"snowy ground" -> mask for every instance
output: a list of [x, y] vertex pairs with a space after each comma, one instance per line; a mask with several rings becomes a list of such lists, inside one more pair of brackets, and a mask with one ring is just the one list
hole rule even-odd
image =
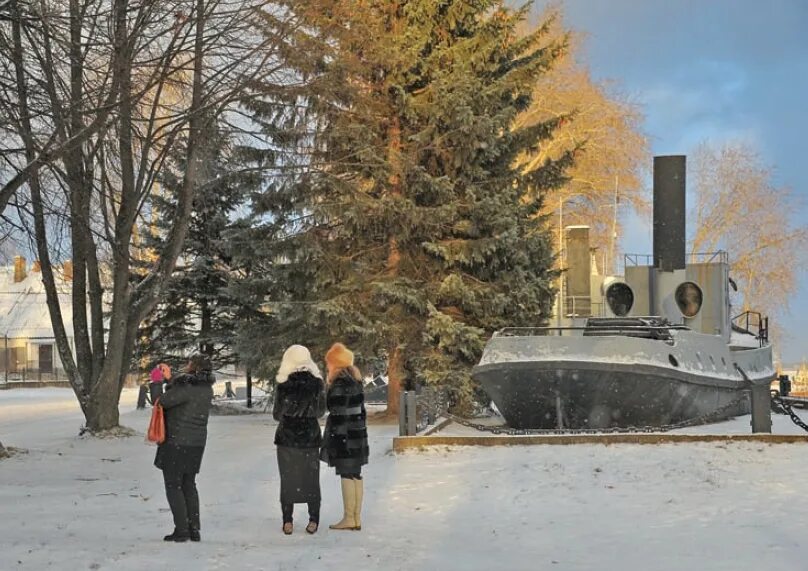
[[[704, 425], [688, 427], [670, 431], [671, 434], [705, 434], [714, 435], [737, 434], [751, 434], [751, 415], [744, 415], [726, 421]], [[772, 414], [772, 434], [799, 435], [806, 435], [805, 431], [793, 423], [790, 418], [784, 415]], [[488, 434], [469, 427], [452, 423], [435, 434], [443, 436], [479, 436]], [[505, 422], [499, 415], [486, 418], [476, 419], [476, 423], [492, 426], [501, 425]], [[808, 421], [808, 410], [794, 407], [795, 411], [804, 421]], [[492, 438], [497, 436], [491, 434]]]
[[[211, 418], [209, 443], [199, 484], [203, 507], [203, 543], [166, 545], [160, 537], [171, 528], [159, 472], [150, 465], [154, 451], [139, 438], [115, 440], [79, 439], [75, 435], [82, 418], [68, 390], [0, 391], [0, 441], [30, 450], [0, 463], [0, 569], [232, 570], [334, 570], [359, 569], [456, 570], [738, 571], [764, 569], [803, 571], [808, 568], [806, 533], [808, 455], [804, 445], [712, 444], [644, 446], [633, 445], [471, 448], [444, 449], [389, 455], [394, 426], [371, 426], [372, 459], [366, 473], [366, 505], [362, 532], [321, 532], [311, 537], [303, 533], [304, 512], [298, 507], [298, 527], [293, 537], [282, 536], [277, 502], [278, 478], [272, 441], [274, 422], [262, 415]], [[323, 469], [323, 524], [335, 521], [341, 513], [337, 478]], [[143, 430], [150, 411], [134, 411], [135, 392], [126, 391], [122, 406], [123, 424]]]

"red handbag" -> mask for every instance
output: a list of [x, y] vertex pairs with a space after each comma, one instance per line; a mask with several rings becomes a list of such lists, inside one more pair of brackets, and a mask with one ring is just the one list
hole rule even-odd
[[164, 414], [163, 408], [158, 402], [153, 406], [151, 418], [147, 434], [147, 441], [159, 444], [164, 443], [166, 438]]

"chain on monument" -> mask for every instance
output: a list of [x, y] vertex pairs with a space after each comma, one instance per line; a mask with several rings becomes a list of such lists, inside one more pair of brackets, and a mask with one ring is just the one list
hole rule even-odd
[[[677, 423], [658, 426], [630, 427], [617, 427], [598, 429], [593, 428], [583, 429], [519, 429], [497, 426], [490, 426], [466, 420], [446, 412], [445, 416], [458, 424], [484, 432], [488, 432], [497, 435], [501, 434], [518, 436], [527, 435], [565, 435], [588, 434], [615, 434], [638, 433], [661, 433], [673, 430], [706, 424], [720, 420], [726, 417], [726, 413], [738, 406], [742, 402], [744, 397], [740, 397], [710, 413]], [[804, 428], [808, 429], [803, 423]]]
[[783, 414], [786, 414], [790, 417], [794, 424], [800, 427], [804, 430], [808, 432], [808, 426], [794, 411], [791, 405], [786, 402], [777, 394], [772, 394], [772, 400], [781, 410]]

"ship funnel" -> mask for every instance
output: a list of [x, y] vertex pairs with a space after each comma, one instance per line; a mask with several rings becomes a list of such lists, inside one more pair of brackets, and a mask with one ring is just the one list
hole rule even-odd
[[651, 307], [655, 315], [663, 316], [673, 323], [684, 324], [684, 316], [678, 307], [676, 295], [677, 289], [686, 279], [686, 231], [685, 206], [686, 188], [685, 184], [686, 170], [686, 157], [681, 155], [654, 157], [653, 188], [653, 268], [650, 281]]
[[686, 171], [686, 157], [682, 155], [654, 157], [653, 180], [653, 251], [654, 267], [665, 272], [685, 269], [686, 245], [686, 187], [685, 183]]

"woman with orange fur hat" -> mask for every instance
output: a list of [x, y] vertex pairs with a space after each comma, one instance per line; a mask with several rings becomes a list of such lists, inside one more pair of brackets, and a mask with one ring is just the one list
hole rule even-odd
[[327, 367], [327, 408], [329, 412], [324, 431], [324, 440], [321, 452], [321, 459], [333, 467], [341, 478], [341, 486], [344, 508], [343, 520], [328, 527], [338, 530], [361, 530], [361, 511], [363, 496], [363, 482], [360, 468], [367, 463], [369, 454], [363, 386], [361, 373], [354, 365], [354, 355], [341, 343], [335, 343], [328, 351], [325, 358]]

